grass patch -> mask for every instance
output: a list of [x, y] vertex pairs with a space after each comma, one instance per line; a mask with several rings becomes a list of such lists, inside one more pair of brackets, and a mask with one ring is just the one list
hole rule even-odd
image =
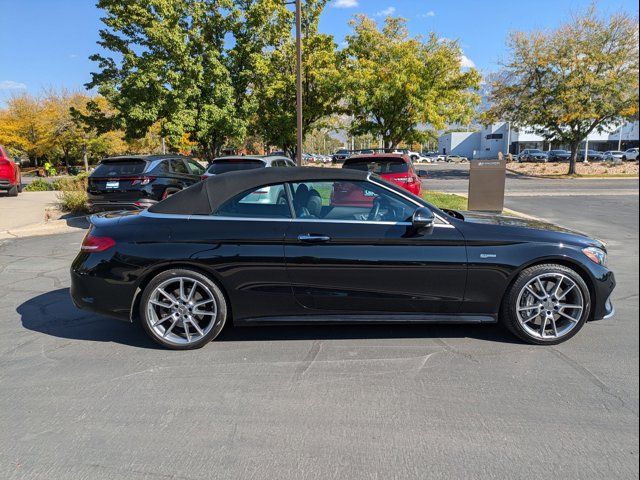
[[467, 210], [468, 206], [467, 198], [459, 195], [433, 191], [427, 191], [422, 194], [422, 197], [428, 202], [441, 209], [460, 210]]

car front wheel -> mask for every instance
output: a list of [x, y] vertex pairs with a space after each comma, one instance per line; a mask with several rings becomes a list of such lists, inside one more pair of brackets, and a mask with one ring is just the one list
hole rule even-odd
[[227, 303], [223, 294], [218, 286], [206, 276], [196, 271], [187, 269], [173, 269], [161, 273], [151, 280], [144, 290], [140, 304], [140, 318], [144, 329], [151, 338], [162, 346], [176, 350], [187, 350], [199, 348], [216, 338], [224, 327], [227, 317]]
[[503, 302], [501, 320], [512, 333], [528, 343], [542, 345], [556, 345], [573, 337], [583, 326], [590, 314], [591, 304], [589, 290], [581, 276], [573, 270], [562, 265], [544, 264], [525, 269], [518, 277], [508, 292]]

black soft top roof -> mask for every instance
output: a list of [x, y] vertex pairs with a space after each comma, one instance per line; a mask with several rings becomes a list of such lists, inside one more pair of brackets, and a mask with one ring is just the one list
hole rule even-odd
[[209, 215], [230, 199], [237, 195], [263, 186], [289, 182], [299, 182], [341, 180], [362, 181], [368, 179], [369, 173], [363, 171], [347, 169], [321, 168], [291, 168], [269, 168], [225, 173], [220, 175], [213, 176], [195, 185], [173, 195], [149, 208], [148, 211], [153, 213], [195, 215]]

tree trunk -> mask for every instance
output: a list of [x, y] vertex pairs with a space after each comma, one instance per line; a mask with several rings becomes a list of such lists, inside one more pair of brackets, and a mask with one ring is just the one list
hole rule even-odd
[[85, 171], [86, 172], [90, 171], [89, 170], [88, 158], [87, 151], [87, 147], [85, 144], [83, 147], [83, 160]]
[[571, 154], [569, 162], [569, 168], [568, 175], [575, 175], [576, 173], [576, 167], [578, 150], [580, 143], [581, 142], [575, 142], [571, 144]]

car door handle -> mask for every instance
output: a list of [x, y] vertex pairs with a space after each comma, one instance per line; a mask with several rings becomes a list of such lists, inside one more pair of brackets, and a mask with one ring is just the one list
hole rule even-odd
[[331, 237], [324, 235], [302, 234], [298, 236], [298, 240], [302, 242], [309, 243], [320, 243], [327, 242], [331, 240]]

